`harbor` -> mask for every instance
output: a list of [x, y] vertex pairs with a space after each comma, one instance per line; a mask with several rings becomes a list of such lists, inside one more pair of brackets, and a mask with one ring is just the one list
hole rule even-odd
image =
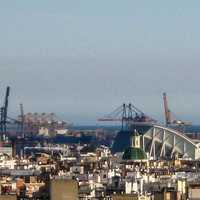
[[[200, 148], [198, 127], [193, 126], [189, 123], [174, 119], [169, 108], [166, 93], [163, 94], [163, 104], [165, 119], [165, 125], [159, 122], [143, 112], [134, 105], [130, 103], [125, 103], [110, 113], [96, 120], [101, 123], [107, 123], [107, 125], [85, 126], [73, 126], [73, 124], [59, 119], [54, 113], [24, 113], [23, 104], [20, 104], [20, 114], [15, 119], [10, 117], [8, 111], [9, 105], [10, 87], [6, 88], [5, 103], [1, 109], [1, 134], [0, 161], [1, 189], [0, 193], [3, 199], [28, 199], [32, 200], [47, 199], [62, 199], [61, 194], [69, 195], [72, 200], [79, 199], [83, 200], [96, 199], [114, 200], [123, 199], [143, 199], [147, 200], [154, 199], [164, 199], [168, 196], [172, 199], [183, 200], [199, 194], [200, 190]], [[118, 125], [109, 125], [110, 123], [116, 121]], [[66, 190], [73, 187], [72, 191]]]
[[39, 0], [29, 1], [25, 0], [15, 1], [0, 1], [0, 123], [0, 200], [200, 200], [200, 111], [199, 107], [200, 93], [199, 87], [200, 77], [200, 61], [199, 57], [200, 47], [200, 29], [198, 25], [200, 17], [200, 1], [145, 1], [133, 0], [117, 1], [113, 0], [105, 1], [78, 0], [44, 1]]

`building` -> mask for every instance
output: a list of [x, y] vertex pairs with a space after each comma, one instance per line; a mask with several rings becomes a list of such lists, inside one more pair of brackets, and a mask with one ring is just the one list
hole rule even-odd
[[17, 200], [17, 196], [15, 195], [0, 195], [0, 200]]
[[152, 159], [167, 158], [165, 157], [172, 158], [178, 154], [179, 156], [183, 158], [196, 160], [200, 158], [200, 143], [191, 139], [185, 135], [185, 134], [174, 129], [155, 124], [145, 123], [140, 122], [142, 123], [136, 123], [131, 126], [130, 131], [120, 131], [116, 137], [115, 141], [112, 148], [112, 152], [114, 153], [119, 152], [123, 152], [129, 145], [129, 139], [132, 133], [132, 131], [136, 129], [138, 133], [142, 136], [141, 145], [142, 149], [149, 154], [149, 155]]
[[112, 200], [150, 200], [150, 197], [146, 196], [139, 196], [135, 194], [121, 194], [119, 195], [114, 195], [112, 196]]
[[50, 199], [53, 200], [69, 200], [67, 199], [73, 200], [77, 200], [78, 198], [78, 185], [76, 181], [72, 180], [59, 179], [57, 180], [52, 180], [50, 184]]
[[134, 161], [137, 160], [135, 161], [142, 160], [140, 161], [145, 160], [147, 159], [147, 156], [143, 149], [141, 148], [140, 141], [140, 137], [141, 137], [136, 130], [135, 130], [133, 135], [130, 138], [130, 147], [126, 148], [123, 155], [122, 159], [125, 160], [132, 160]]
[[194, 183], [189, 184], [188, 189], [188, 196], [190, 200], [200, 200], [200, 183], [198, 182]]

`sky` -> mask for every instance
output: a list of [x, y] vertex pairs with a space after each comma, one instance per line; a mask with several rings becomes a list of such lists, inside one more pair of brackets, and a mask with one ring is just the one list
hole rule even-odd
[[32, 1], [22, 0], [0, 0], [0, 95], [2, 104], [6, 85], [11, 87], [9, 111], [9, 116], [16, 116], [19, 112], [19, 103], [23, 102], [25, 112], [55, 112], [59, 116], [76, 124], [95, 124], [97, 118], [109, 113], [124, 102], [131, 102], [145, 112], [159, 120], [163, 121], [163, 110], [162, 93], [167, 92], [171, 109], [179, 118], [188, 120], [200, 125], [199, 103], [200, 97], [199, 81], [200, 67], [200, 28], [199, 24], [200, 14], [199, 10], [200, 0], [170, 0], [166, 1], [156, 0], [126, 0], [122, 1], [116, 0], [57, 0], [36, 0]]

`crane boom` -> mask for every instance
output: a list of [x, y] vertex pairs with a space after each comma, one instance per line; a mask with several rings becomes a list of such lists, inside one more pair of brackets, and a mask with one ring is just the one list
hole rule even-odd
[[143, 113], [143, 112], [134, 106], [133, 104], [129, 103], [130, 104], [123, 103], [122, 105], [109, 114], [103, 117], [104, 118], [99, 118], [98, 121], [117, 121], [121, 121], [122, 125], [122, 129], [126, 128], [130, 128], [132, 124], [137, 123], [144, 123], [148, 124], [157, 123], [155, 122], [157, 121], [152, 118]]

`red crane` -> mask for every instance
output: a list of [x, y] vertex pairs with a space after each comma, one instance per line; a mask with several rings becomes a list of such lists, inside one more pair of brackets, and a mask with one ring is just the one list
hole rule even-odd
[[167, 95], [166, 93], [163, 93], [164, 109], [165, 116], [165, 120], [166, 126], [173, 125], [177, 125], [179, 126], [184, 125], [182, 126], [187, 125], [191, 125], [191, 122], [181, 121], [183, 120], [176, 119], [171, 111], [168, 106]]

